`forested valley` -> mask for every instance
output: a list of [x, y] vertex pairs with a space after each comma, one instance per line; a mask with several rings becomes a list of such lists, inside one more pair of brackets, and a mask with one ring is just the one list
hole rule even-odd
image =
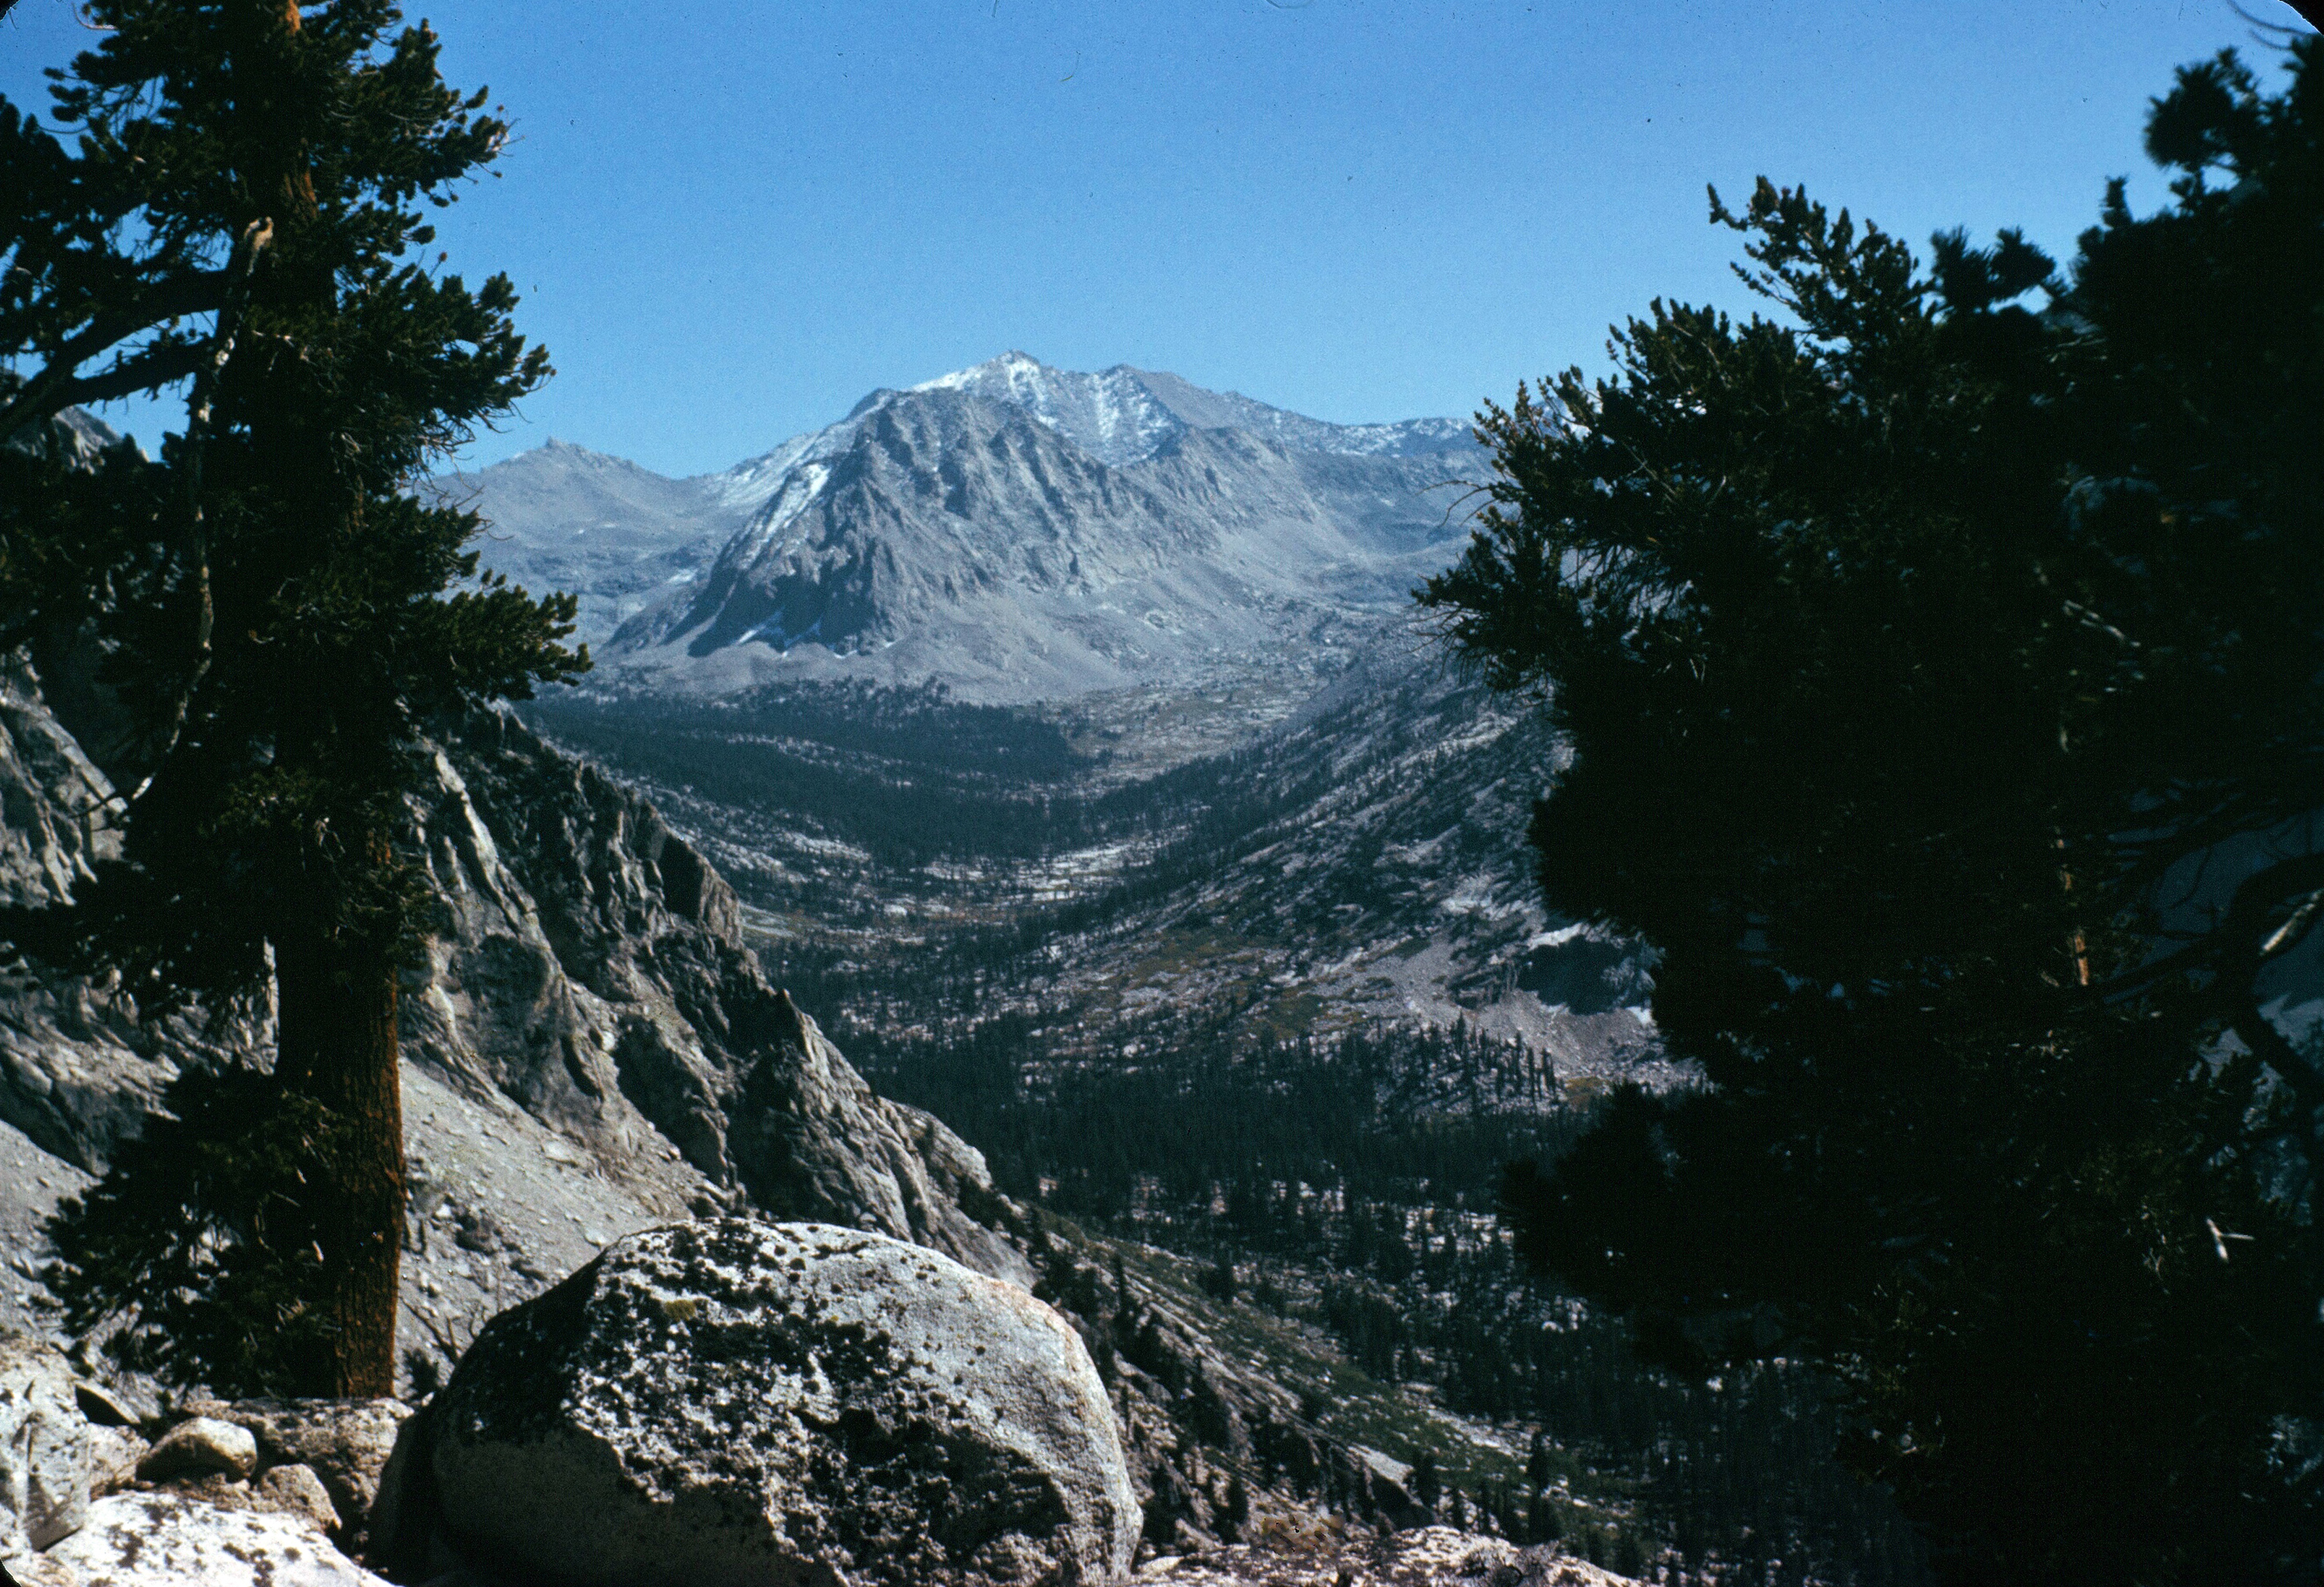
[[[526, 706], [527, 716], [712, 830], [794, 855], [768, 827], [825, 843], [816, 884], [736, 869], [763, 961], [885, 1094], [929, 1111], [983, 1151], [1003, 1192], [1085, 1228], [1158, 1246], [1201, 1265], [1213, 1300], [1308, 1324], [1362, 1372], [1487, 1431], [1510, 1455], [1442, 1480], [1512, 1538], [1566, 1537], [1572, 1549], [1620, 1570], [1672, 1549], [1701, 1567], [1744, 1567], [1775, 1581], [1914, 1584], [1926, 1580], [1910, 1527], [1831, 1457], [1840, 1421], [1816, 1374], [1787, 1364], [1748, 1369], [1710, 1387], [1641, 1363], [1626, 1325], [1563, 1294], [1517, 1260], [1497, 1209], [1508, 1165], [1552, 1163], [1589, 1128], [1607, 1082], [1557, 1067], [1522, 1041], [1472, 1028], [1371, 1017], [1259, 982], [1220, 998], [1131, 998], [1060, 975], [1061, 966], [1145, 929], [1155, 907], [1275, 846], [1314, 801], [1429, 734], [1425, 717], [1383, 734], [1365, 707], [1323, 711], [1330, 749], [1288, 764], [1269, 739], [1138, 777], [1116, 773], [1092, 716], [953, 702], [932, 690], [773, 689], [735, 703], [631, 702], [567, 691]], [[952, 899], [964, 918], [894, 920], [881, 900]], [[1367, 899], [1360, 872], [1306, 906], [1323, 919]], [[1109, 844], [1108, 864], [1053, 880], [1061, 856]], [[1420, 670], [1406, 687], [1441, 692], [1450, 682]]]
[[[1897, 235], [1803, 186], [1708, 191], [1746, 312], [1653, 295], [1579, 364], [1459, 419], [1333, 423], [1129, 364], [1082, 373], [1018, 352], [865, 396], [841, 419], [687, 479], [555, 444], [463, 472], [554, 371], [516, 321], [519, 276], [450, 274], [435, 211], [520, 142], [503, 106], [439, 75], [446, 41], [387, 0], [88, 0], [35, 112], [0, 96], [0, 1554], [53, 1581], [212, 1577], [152, 1559], [322, 1560], [332, 1581], [827, 1581], [867, 1587], [1185, 1579], [1190, 1587], [1543, 1587], [1621, 1578], [1671, 1587], [2316, 1587], [2324, 1547], [2324, 43], [2241, 13], [2273, 60], [2194, 60], [2140, 114], [2165, 199], [2110, 179], [2086, 230]], [[149, 450], [92, 413], [125, 400], [180, 419]]]

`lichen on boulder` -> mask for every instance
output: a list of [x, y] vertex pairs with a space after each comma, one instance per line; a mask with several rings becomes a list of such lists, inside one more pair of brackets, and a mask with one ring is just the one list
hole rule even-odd
[[392, 1535], [374, 1545], [426, 1558], [429, 1530], [461, 1561], [581, 1584], [831, 1583], [835, 1587], [990, 1587], [1018, 1582], [1098, 1583], [1127, 1572], [1141, 1523], [1104, 1390], [1080, 1339], [1057, 1315], [1018, 1287], [978, 1274], [923, 1247], [835, 1226], [725, 1219], [650, 1232], [619, 1242], [560, 1286], [492, 1322], [436, 1402], [408, 1430], [380, 1503]]
[[128, 1492], [100, 1499], [89, 1507], [87, 1527], [47, 1553], [42, 1562], [52, 1571], [88, 1587], [173, 1587], [199, 1582], [204, 1587], [388, 1587], [331, 1545], [306, 1519], [251, 1509], [225, 1509], [190, 1496], [169, 1492]]

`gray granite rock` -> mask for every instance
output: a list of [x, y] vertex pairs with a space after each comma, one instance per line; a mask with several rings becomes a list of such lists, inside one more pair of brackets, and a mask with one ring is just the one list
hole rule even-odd
[[81, 1527], [88, 1511], [91, 1469], [88, 1427], [75, 1402], [71, 1366], [59, 1352], [42, 1342], [14, 1336], [0, 1338], [0, 1559], [46, 1548]]
[[169, 1430], [137, 1462], [137, 1476], [142, 1481], [158, 1482], [183, 1477], [219, 1473], [235, 1481], [247, 1480], [256, 1469], [258, 1454], [256, 1440], [248, 1429], [233, 1422], [198, 1415]]
[[341, 1518], [324, 1483], [312, 1467], [300, 1463], [270, 1466], [254, 1483], [254, 1498], [261, 1509], [307, 1519], [325, 1535], [335, 1535], [341, 1529]]
[[427, 1414], [410, 1424], [376, 1517], [394, 1528], [373, 1551], [429, 1570], [427, 1532], [449, 1541], [459, 1564], [611, 1586], [828, 1582], [834, 1587], [983, 1587], [1019, 1582], [1099, 1583], [1127, 1571], [1141, 1524], [1104, 1389], [1077, 1334], [1021, 1287], [980, 1275], [926, 1249], [853, 1229], [724, 1219], [653, 1232], [619, 1242], [556, 1289], [493, 1320]]
[[326, 1528], [337, 1533], [342, 1525], [358, 1526], [370, 1509], [401, 1424], [411, 1414], [410, 1407], [394, 1399], [303, 1399], [263, 1398], [235, 1401], [219, 1413], [254, 1434], [261, 1456], [269, 1468], [306, 1470], [319, 1482], [337, 1518]]
[[142, 1418], [124, 1399], [109, 1389], [85, 1379], [75, 1379], [74, 1389], [77, 1402], [85, 1417], [94, 1426], [118, 1427], [135, 1427]]
[[46, 1555], [44, 1563], [69, 1572], [80, 1587], [387, 1587], [382, 1579], [358, 1566], [301, 1518], [257, 1509], [226, 1509], [181, 1494], [133, 1491], [105, 1498], [90, 1505], [88, 1525]]
[[33, 1554], [22, 1555], [7, 1560], [4, 1567], [8, 1580], [19, 1587], [81, 1587], [78, 1579], [69, 1568], [44, 1555]]
[[136, 1466], [151, 1447], [149, 1442], [134, 1428], [92, 1424], [89, 1429], [90, 1462], [90, 1498], [99, 1498], [126, 1488], [135, 1480]]

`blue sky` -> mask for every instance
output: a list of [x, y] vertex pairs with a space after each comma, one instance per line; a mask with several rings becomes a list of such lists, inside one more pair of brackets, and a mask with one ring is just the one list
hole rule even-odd
[[[1739, 198], [1764, 171], [1923, 243], [1936, 227], [2020, 226], [2061, 254], [2094, 216], [2106, 177], [2128, 174], [2140, 208], [2163, 196], [2138, 146], [2144, 106], [2177, 66], [2233, 43], [2267, 57], [2227, 0], [1808, 0], [1719, 4], [1305, 0], [850, 0], [835, 5], [455, 0], [421, 8], [444, 37], [447, 76], [506, 103], [521, 138], [442, 228], [456, 268], [509, 271], [526, 298], [520, 323], [551, 349], [559, 374], [503, 433], [481, 437], [466, 461], [485, 464], [556, 435], [678, 475], [716, 469], [840, 416], [871, 388], [910, 383], [1016, 347], [1067, 368], [1131, 363], [1340, 421], [1468, 412], [1528, 376], [1603, 362], [1604, 328], [1659, 295], [1744, 308], [1729, 235], [1706, 225], [1705, 182]], [[45, 106], [37, 74], [87, 40], [65, 0], [23, 0], [0, 28], [0, 93]], [[2245, 0], [2254, 17], [2299, 25], [2276, 0]], [[161, 413], [114, 414], [149, 438]]]

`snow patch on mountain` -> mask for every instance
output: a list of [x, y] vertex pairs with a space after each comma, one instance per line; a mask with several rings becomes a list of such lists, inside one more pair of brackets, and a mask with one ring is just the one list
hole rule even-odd
[[1153, 457], [1174, 438], [1190, 429], [1236, 429], [1263, 435], [1293, 449], [1354, 456], [1408, 456], [1462, 450], [1472, 444], [1468, 425], [1452, 419], [1427, 419], [1385, 424], [1339, 425], [1278, 409], [1234, 392], [1212, 392], [1166, 372], [1148, 372], [1122, 364], [1092, 374], [1059, 369], [1012, 350], [987, 362], [919, 383], [913, 392], [963, 391], [1018, 408], [1117, 467]]

